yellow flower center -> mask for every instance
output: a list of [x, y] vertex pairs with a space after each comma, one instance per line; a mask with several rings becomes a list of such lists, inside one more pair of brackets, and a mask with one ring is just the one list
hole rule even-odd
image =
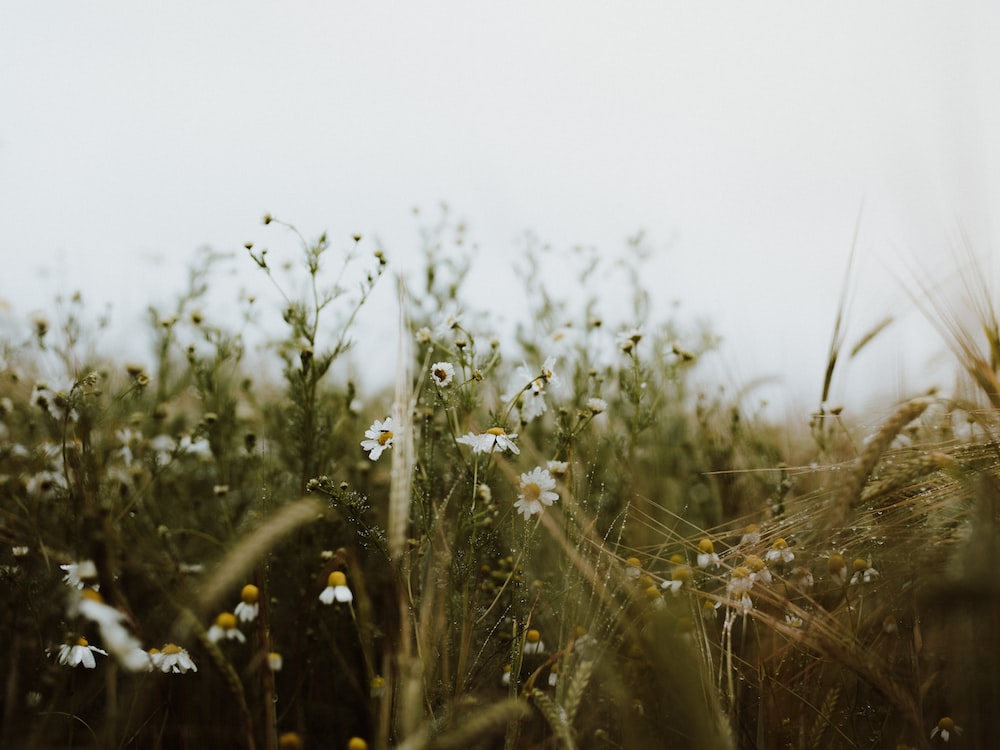
[[380, 433], [377, 439], [378, 444], [383, 446], [389, 441], [393, 439], [394, 435], [392, 431], [384, 430], [380, 432]]
[[867, 561], [859, 558], [853, 561], [853, 570], [856, 572], [861, 572], [867, 569], [868, 567]]
[[530, 629], [526, 635], [526, 642], [534, 644], [540, 642], [541, 637], [539, 631], [535, 629]]
[[103, 604], [104, 602], [103, 598], [99, 592], [93, 589], [89, 588], [84, 588], [81, 593], [81, 598], [91, 600]]
[[831, 574], [836, 575], [840, 573], [844, 569], [846, 564], [843, 556], [838, 553], [832, 553], [828, 560], [828, 570]]
[[522, 491], [525, 500], [529, 502], [536, 502], [540, 499], [542, 491], [540, 487], [537, 483], [532, 482], [524, 485]]
[[237, 624], [235, 616], [233, 614], [226, 612], [218, 614], [216, 621], [217, 626], [224, 630], [231, 630], [235, 628]]
[[241, 589], [241, 599], [243, 603], [249, 604], [253, 604], [257, 602], [259, 597], [259, 589], [255, 585], [247, 584]]
[[949, 731], [953, 729], [955, 725], [953, 719], [947, 716], [942, 718], [938, 721], [937, 725], [939, 729], [945, 731]]
[[765, 568], [765, 564], [758, 555], [748, 555], [745, 561], [746, 567], [755, 572], [759, 572]]
[[181, 653], [182, 649], [178, 646], [172, 643], [170, 643], [165, 645], [162, 651], [163, 655], [173, 655]]
[[749, 577], [750, 573], [747, 567], [739, 566], [734, 568], [732, 572], [732, 578], [745, 578]]
[[698, 544], [698, 548], [700, 552], [706, 554], [710, 554], [714, 552], [714, 545], [712, 541], [707, 538], [702, 538]]
[[79, 646], [85, 647], [89, 646], [89, 643], [87, 639], [82, 637], [78, 637], [76, 645]]
[[435, 378], [441, 381], [446, 380], [447, 376], [447, 372], [442, 368], [437, 368], [433, 370], [433, 374]]
[[635, 557], [630, 557], [626, 559], [626, 564], [633, 567], [641, 567], [641, 563], [639, 559]]
[[787, 548], [788, 544], [784, 538], [779, 537], [774, 541], [772, 545], [772, 549], [778, 550], [782, 550]]
[[346, 586], [346, 575], [341, 571], [333, 571], [328, 578], [328, 585], [333, 587]]
[[671, 555], [669, 559], [670, 562], [676, 564], [681, 564], [685, 561], [681, 554], [676, 553]]
[[502, 436], [506, 434], [504, 429], [500, 427], [494, 427], [488, 429], [485, 433], [497, 436]]

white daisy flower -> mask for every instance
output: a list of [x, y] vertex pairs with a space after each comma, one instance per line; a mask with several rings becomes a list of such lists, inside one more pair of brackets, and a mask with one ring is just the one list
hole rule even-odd
[[784, 538], [779, 537], [774, 540], [771, 547], [765, 555], [766, 562], [774, 562], [779, 561], [782, 563], [789, 563], [795, 559], [795, 555], [791, 550], [787, 542]]
[[849, 583], [852, 585], [859, 583], [871, 583], [880, 573], [872, 566], [871, 561], [858, 558], [853, 561], [853, 573]]
[[392, 417], [383, 421], [375, 420], [365, 433], [366, 439], [361, 442], [361, 447], [369, 453], [369, 458], [373, 461], [377, 460], [385, 450], [392, 447], [394, 437]]
[[236, 606], [234, 610], [234, 615], [242, 622], [250, 622], [256, 620], [259, 613], [259, 591], [258, 587], [252, 584], [246, 584], [241, 591], [241, 600]]
[[544, 653], [545, 649], [545, 644], [541, 639], [540, 632], [535, 629], [529, 629], [526, 635], [525, 642], [523, 649], [523, 654], [527, 655]]
[[332, 571], [328, 577], [328, 585], [319, 596], [320, 601], [325, 604], [329, 605], [336, 601], [340, 603], [349, 603], [353, 601], [353, 594], [347, 585], [346, 576], [342, 571]]
[[214, 643], [224, 639], [229, 640], [235, 640], [241, 643], [245, 642], [246, 638], [242, 632], [237, 628], [237, 619], [233, 613], [223, 612], [218, 615], [214, 624], [209, 629], [207, 634], [209, 639]]
[[440, 388], [445, 388], [453, 382], [455, 373], [454, 366], [448, 362], [443, 361], [431, 364], [431, 377], [436, 386]]
[[557, 484], [547, 470], [536, 467], [530, 472], [521, 474], [519, 498], [514, 504], [515, 509], [522, 514], [526, 520], [532, 516], [543, 512], [545, 506], [551, 506], [554, 501], [558, 499], [558, 494], [553, 491]]
[[155, 656], [151, 653], [154, 667], [165, 673], [183, 674], [189, 671], [198, 672], [197, 666], [186, 650], [172, 643], [168, 643]]
[[81, 637], [73, 644], [64, 644], [60, 647], [57, 659], [59, 664], [74, 667], [81, 665], [85, 668], [93, 670], [96, 666], [95, 653], [107, 656], [107, 652], [99, 648], [90, 645], [86, 638]]
[[492, 427], [482, 434], [468, 433], [458, 438], [456, 442], [471, 446], [474, 453], [491, 453], [495, 448], [502, 452], [508, 450], [517, 456], [521, 450], [514, 444], [513, 440], [518, 437], [516, 433], [508, 434], [502, 427]]
[[83, 589], [86, 582], [96, 581], [98, 575], [95, 563], [91, 559], [59, 566], [65, 573], [63, 578], [63, 582], [72, 587], [78, 589]]
[[959, 736], [962, 732], [962, 728], [955, 724], [951, 717], [945, 716], [940, 719], [930, 734], [930, 738], [933, 739], [939, 735], [944, 742], [950, 741], [950, 737], [952, 732]]

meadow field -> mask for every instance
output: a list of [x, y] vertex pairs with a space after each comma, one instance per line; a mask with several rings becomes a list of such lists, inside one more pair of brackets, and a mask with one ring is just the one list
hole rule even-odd
[[[266, 229], [295, 250], [282, 256], [248, 244], [237, 259], [271, 281], [269, 296], [244, 300], [213, 278], [208, 254], [170, 309], [149, 308], [144, 359], [110, 357], [100, 321], [82, 298], [65, 299], [59, 316], [35, 318], [0, 350], [0, 516], [2, 736], [4, 748], [454, 748], [751, 748], [755, 749], [993, 747], [1000, 674], [1000, 439], [1000, 330], [990, 289], [971, 275], [967, 289], [978, 319], [970, 321], [927, 297], [928, 313], [955, 349], [956, 391], [916, 394], [869, 414], [843, 413], [829, 398], [831, 377], [853, 347], [876, 346], [889, 331], [846, 342], [835, 310], [828, 369], [816, 374], [817, 405], [810, 424], [771, 423], [744, 384], [707, 382], [698, 366], [719, 343], [711, 331], [683, 319], [653, 320], [641, 267], [631, 269], [624, 324], [600, 318], [597, 298], [561, 299], [525, 257], [522, 278], [531, 320], [511, 336], [497, 330], [492, 316], [504, 299], [467, 300], [463, 286], [473, 258], [453, 226], [424, 235], [425, 273], [403, 284], [392, 271], [392, 259], [366, 238], [311, 237], [268, 215]], [[355, 324], [376, 286], [396, 285], [398, 333], [359, 363], [350, 344], [365, 335]], [[581, 255], [579, 267], [563, 269], [582, 289], [607, 269]], [[350, 373], [391, 384], [374, 396]], [[222, 320], [208, 312], [221, 303], [240, 313]]]

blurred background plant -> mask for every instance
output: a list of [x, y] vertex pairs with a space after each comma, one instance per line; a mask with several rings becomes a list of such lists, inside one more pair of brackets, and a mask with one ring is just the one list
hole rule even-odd
[[[400, 335], [358, 367], [383, 389], [362, 398], [346, 364], [356, 321], [391, 259], [358, 235], [341, 247], [324, 234], [312, 241], [270, 214], [264, 225], [292, 250], [244, 249], [274, 288], [270, 301], [243, 296], [239, 331], [205, 313], [222, 284], [211, 275], [224, 256], [206, 251], [172, 311], [149, 310], [151, 368], [101, 357], [101, 319], [89, 330], [82, 299], [71, 299], [58, 320], [35, 319], [28, 339], [4, 341], [0, 401], [0, 532], [7, 616], [1, 625], [4, 747], [662, 747], [925, 747], [945, 741], [987, 747], [998, 663], [996, 382], [1000, 344], [989, 294], [980, 294], [983, 336], [946, 319], [972, 383], [957, 400], [925, 395], [853, 421], [823, 402], [809, 436], [769, 422], [748, 387], [711, 383], [698, 368], [720, 344], [706, 326], [650, 319], [643, 237], [633, 237], [619, 260], [578, 248], [561, 254], [529, 238], [517, 262], [523, 287], [468, 301], [461, 292], [476, 256], [465, 229], [444, 215], [423, 231], [424, 272], [400, 287]], [[280, 382], [247, 358], [246, 334], [275, 309], [284, 326], [262, 355], [280, 363]], [[601, 293], [612, 273], [630, 284], [628, 311]], [[517, 304], [526, 315], [513, 338], [498, 328], [497, 313]], [[830, 370], [842, 342], [835, 331]]]

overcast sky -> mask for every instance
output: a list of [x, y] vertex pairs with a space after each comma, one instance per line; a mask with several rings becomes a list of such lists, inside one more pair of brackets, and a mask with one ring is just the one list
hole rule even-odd
[[[814, 408], [855, 224], [861, 215], [851, 326], [854, 338], [887, 313], [903, 317], [839, 387], [911, 395], [939, 345], [899, 283], [917, 271], [943, 279], [953, 272], [958, 232], [965, 231], [988, 268], [998, 196], [1000, 111], [1000, 13], [989, 3], [772, 3], [438, 2], [175, 2], [160, 4], [95, 2], [6, 3], [0, 34], [0, 295], [14, 317], [46, 306], [52, 295], [82, 289], [95, 308], [112, 299], [117, 317], [141, 316], [149, 301], [163, 302], [182, 288], [185, 264], [200, 246], [231, 251], [260, 236], [264, 211], [292, 220], [306, 235], [377, 237], [393, 264], [412, 268], [419, 245], [411, 208], [447, 201], [479, 245], [481, 278], [496, 279], [527, 229], [555, 247], [588, 244], [612, 255], [640, 228], [656, 252], [650, 281], [661, 301], [680, 299], [682, 317], [709, 317], [724, 340], [721, 362], [736, 385], [774, 374], [794, 398]], [[502, 300], [504, 284], [489, 292]]]

